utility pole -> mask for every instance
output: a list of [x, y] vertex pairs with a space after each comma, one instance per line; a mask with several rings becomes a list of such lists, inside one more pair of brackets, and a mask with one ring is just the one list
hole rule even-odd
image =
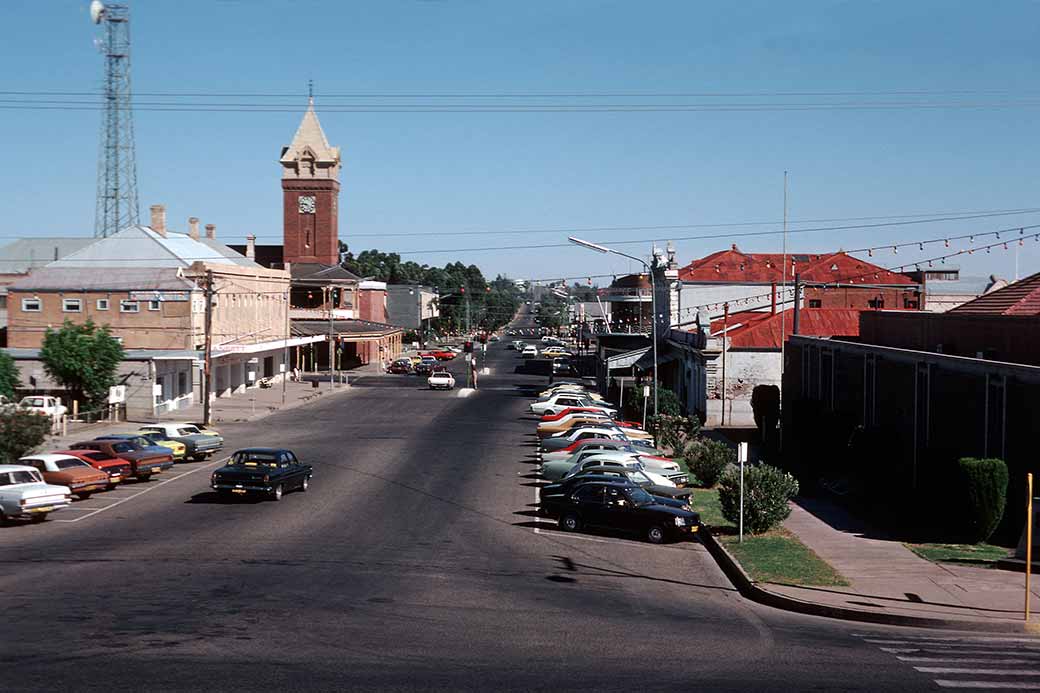
[[326, 287], [329, 316], [329, 352], [330, 390], [334, 388], [335, 367], [334, 354], [335, 350], [334, 327], [333, 294], [333, 287]]
[[205, 304], [204, 334], [203, 415], [203, 423], [208, 426], [212, 423], [210, 398], [212, 387], [211, 379], [212, 365], [212, 318], [213, 286], [213, 271], [207, 269], [204, 288]]
[[287, 287], [285, 297], [285, 345], [283, 351], [282, 376], [282, 404], [285, 405], [286, 397], [287, 380], [289, 376], [289, 349], [288, 342], [290, 334], [290, 289]]

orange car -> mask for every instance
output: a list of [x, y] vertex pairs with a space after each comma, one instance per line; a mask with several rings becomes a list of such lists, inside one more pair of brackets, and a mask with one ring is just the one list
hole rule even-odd
[[68, 487], [71, 493], [84, 501], [94, 492], [104, 490], [109, 486], [108, 474], [96, 469], [86, 462], [75, 457], [53, 453], [28, 456], [18, 460], [20, 464], [34, 467], [42, 473], [46, 483], [55, 485]]

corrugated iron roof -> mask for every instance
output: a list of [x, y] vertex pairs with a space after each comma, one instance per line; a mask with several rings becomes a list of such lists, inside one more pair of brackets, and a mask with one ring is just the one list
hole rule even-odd
[[[727, 348], [746, 349], [781, 349], [781, 330], [788, 337], [793, 334], [794, 318], [794, 308], [774, 314], [766, 312], [752, 314], [748, 312], [731, 315], [728, 322], [730, 326], [742, 321], [738, 327], [727, 329]], [[813, 308], [800, 310], [799, 319], [799, 335], [827, 337], [854, 337], [859, 335], [859, 317], [862, 310]], [[718, 336], [722, 329], [722, 321], [712, 321], [712, 334]]]
[[40, 267], [84, 248], [97, 240], [92, 237], [46, 237], [42, 238], [25, 238], [0, 246], [0, 274], [25, 274], [33, 268]]
[[28, 275], [12, 283], [8, 288], [13, 292], [57, 291], [80, 292], [91, 292], [108, 291], [117, 292], [140, 291], [189, 291], [197, 288], [193, 281], [178, 276], [177, 269], [167, 268], [134, 268], [122, 267], [58, 268], [50, 266], [34, 270]]
[[948, 312], [959, 314], [993, 315], [1040, 316], [1040, 272], [1010, 284], [1005, 287], [988, 293], [954, 308]]
[[[734, 244], [730, 249], [714, 253], [693, 262], [678, 271], [681, 281], [736, 284], [763, 284], [780, 283], [784, 280], [783, 255], [774, 253], [744, 253]], [[808, 282], [820, 282], [911, 285], [916, 284], [909, 276], [891, 271], [842, 252], [830, 252], [821, 254], [788, 254], [787, 283], [792, 282], [795, 273], [800, 274], [802, 280]]]

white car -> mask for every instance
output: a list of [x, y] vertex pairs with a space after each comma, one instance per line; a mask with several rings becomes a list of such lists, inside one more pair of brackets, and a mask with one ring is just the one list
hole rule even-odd
[[71, 502], [71, 493], [68, 487], [46, 484], [40, 472], [33, 467], [22, 465], [0, 465], [0, 520], [5, 522], [12, 519], [29, 519], [36, 523], [45, 520], [49, 513], [67, 507]]
[[429, 376], [427, 381], [430, 389], [445, 389], [450, 390], [455, 387], [455, 380], [452, 374], [447, 371], [438, 371]]
[[528, 406], [531, 412], [539, 415], [554, 414], [567, 408], [586, 408], [598, 410], [609, 416], [617, 415], [617, 410], [606, 406], [601, 402], [589, 399], [578, 393], [562, 392], [552, 395], [545, 399], [534, 402]]
[[528, 345], [523, 348], [521, 354], [523, 358], [534, 358], [538, 356], [539, 352], [537, 348], [533, 345]]
[[583, 470], [593, 467], [611, 467], [615, 466], [638, 472], [653, 482], [653, 485], [673, 488], [677, 485], [670, 479], [660, 473], [649, 468], [639, 460], [634, 458], [626, 459], [614, 459], [598, 456], [592, 456], [575, 465], [563, 475], [563, 479], [567, 479]]
[[67, 413], [67, 407], [61, 404], [58, 398], [51, 396], [25, 396], [19, 403], [19, 408], [26, 410], [48, 415], [53, 419], [59, 419]]
[[623, 462], [636, 459], [641, 465], [645, 472], [659, 475], [668, 479], [669, 484], [658, 484], [665, 485], [685, 486], [688, 482], [687, 474], [683, 473], [677, 463], [668, 459], [653, 456], [622, 452], [614, 452], [604, 451], [598, 454], [584, 458], [583, 463], [598, 461], [603, 463], [612, 462]]

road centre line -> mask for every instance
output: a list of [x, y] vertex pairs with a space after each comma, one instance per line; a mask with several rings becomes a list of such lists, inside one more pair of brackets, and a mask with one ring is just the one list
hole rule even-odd
[[965, 658], [953, 657], [897, 657], [898, 661], [903, 661], [908, 663], [927, 664], [989, 664], [994, 665], [998, 664], [1002, 665], [1019, 664], [1037, 664], [1039, 660], [1035, 659], [1016, 657], [1010, 655], [995, 658], [989, 657], [971, 657]]
[[937, 674], [972, 674], [988, 676], [1024, 676], [1035, 677], [1040, 676], [1040, 670], [1033, 669], [1029, 670], [1011, 669], [978, 669], [966, 667], [912, 667], [917, 671], [922, 673]]
[[166, 479], [156, 484], [149, 484], [148, 487], [131, 495], [121, 499], [105, 507], [94, 510], [85, 515], [72, 519], [67, 520], [57, 519], [52, 522], [75, 523], [116, 507], [139, 496], [161, 487], [169, 483], [224, 462], [230, 458], [230, 455], [183, 473], [177, 476]]
[[866, 642], [886, 644], [926, 645], [933, 644], [966, 644], [988, 642], [1010, 642], [1033, 643], [1040, 645], [1040, 637], [986, 636], [933, 636], [901, 635], [897, 638], [883, 636], [877, 633], [853, 633], [853, 637], [864, 638]]
[[971, 689], [989, 689], [1040, 690], [1040, 683], [1034, 682], [985, 681], [971, 680], [951, 680], [935, 679], [934, 682], [941, 687], [946, 688]]

